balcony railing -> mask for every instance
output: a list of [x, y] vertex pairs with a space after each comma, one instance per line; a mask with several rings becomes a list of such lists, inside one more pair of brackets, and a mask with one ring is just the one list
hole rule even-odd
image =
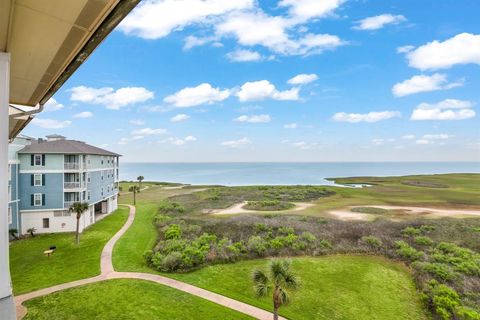
[[69, 170], [76, 170], [80, 169], [80, 163], [76, 162], [65, 162], [64, 165], [64, 169]]
[[73, 204], [73, 203], [78, 202], [80, 201], [64, 201], [64, 208], [68, 208], [67, 209], [71, 207]]
[[77, 189], [85, 187], [83, 186], [85, 185], [81, 182], [64, 182], [64, 189]]

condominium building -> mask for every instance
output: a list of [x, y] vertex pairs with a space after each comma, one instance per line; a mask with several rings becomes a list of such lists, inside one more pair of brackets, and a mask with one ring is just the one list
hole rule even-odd
[[18, 136], [9, 146], [9, 228], [18, 230], [19, 234], [26, 234], [28, 229], [35, 228], [37, 233], [69, 232], [76, 230], [76, 215], [68, 210], [74, 202], [85, 202], [89, 203], [89, 209], [82, 214], [79, 225], [80, 231], [117, 209], [119, 165], [119, 154], [89, 145], [81, 141], [67, 139], [59, 135], [51, 135], [43, 139], [35, 139], [24, 136]]

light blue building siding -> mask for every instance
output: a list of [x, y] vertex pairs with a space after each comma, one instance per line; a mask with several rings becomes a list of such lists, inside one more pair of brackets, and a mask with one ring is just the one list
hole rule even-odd
[[89, 203], [95, 203], [102, 200], [112, 196], [116, 193], [114, 179], [114, 174], [112, 174], [113, 170], [104, 170], [100, 171], [94, 171], [89, 173], [90, 177], [90, 182], [87, 181], [87, 187], [90, 194], [90, 198]]
[[19, 207], [18, 183], [17, 178], [19, 164], [13, 164], [9, 164], [9, 171], [10, 175], [8, 183], [9, 193], [9, 200], [8, 205], [9, 209], [9, 229], [15, 229], [20, 230]]
[[[46, 173], [42, 174], [42, 185], [38, 186], [34, 186], [34, 173], [19, 173], [19, 182], [22, 187], [20, 191], [20, 210], [38, 210], [58, 209], [63, 208], [63, 173]], [[33, 194], [42, 194], [42, 206], [37, 206], [33, 205]]]

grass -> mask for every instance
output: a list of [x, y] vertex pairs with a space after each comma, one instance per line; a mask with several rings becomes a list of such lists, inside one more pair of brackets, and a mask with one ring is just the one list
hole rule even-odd
[[67, 319], [75, 320], [88, 319], [192, 319], [250, 319], [250, 317], [208, 301], [174, 289], [157, 284], [141, 280], [116, 279], [71, 289], [30, 300], [25, 303], [28, 308], [28, 314], [24, 319], [28, 320]]
[[389, 213], [389, 210], [380, 208], [372, 207], [355, 207], [350, 209], [352, 210], [350, 211], [360, 213], [374, 214], [378, 214], [380, 215]]
[[[128, 215], [128, 209], [122, 207], [110, 215], [86, 229], [81, 235], [79, 245], [75, 245], [75, 235], [71, 233], [44, 234], [12, 242], [10, 246], [10, 265], [14, 294], [17, 295], [58, 284], [95, 276], [100, 274], [100, 255], [105, 244], [121, 227], [125, 222]], [[43, 251], [53, 245], [58, 246], [55, 252], [49, 259], [43, 255]]]
[[[288, 306], [280, 308], [280, 314], [291, 319], [392, 319], [427, 319], [418, 295], [416, 294], [413, 282], [407, 269], [403, 266], [379, 257], [369, 256], [329, 256], [320, 258], [294, 258], [292, 265], [294, 272], [300, 277], [301, 287], [293, 296], [293, 302]], [[230, 297], [268, 310], [272, 310], [270, 298], [258, 299], [254, 296], [251, 280], [251, 274], [256, 267], [265, 268], [268, 260], [252, 260], [223, 265], [209, 266], [197, 271], [185, 274], [169, 274], [169, 276]]]

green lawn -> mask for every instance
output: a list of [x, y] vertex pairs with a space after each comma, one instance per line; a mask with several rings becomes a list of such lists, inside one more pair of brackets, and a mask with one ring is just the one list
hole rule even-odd
[[[121, 208], [85, 230], [81, 235], [80, 245], [75, 245], [75, 234], [69, 233], [45, 234], [22, 240], [12, 242], [10, 248], [10, 264], [14, 293], [17, 295], [58, 284], [90, 277], [100, 274], [100, 255], [105, 244], [121, 227], [125, 222], [128, 215], [128, 209]], [[43, 251], [53, 245], [58, 246], [55, 252], [49, 259], [43, 255]]]
[[70, 289], [31, 300], [25, 303], [28, 309], [28, 314], [24, 319], [28, 320], [55, 319], [68, 319], [72, 320], [89, 319], [129, 319], [226, 319], [252, 319], [245, 315], [205, 300], [168, 287], [141, 280], [117, 279]]
[[[408, 270], [403, 266], [379, 257], [367, 256], [329, 256], [318, 258], [293, 258], [292, 268], [301, 279], [301, 289], [294, 295], [293, 302], [288, 306], [280, 309], [280, 314], [291, 319], [354, 319], [358, 320], [385, 319], [394, 320], [413, 319], [427, 319], [421, 303]], [[268, 310], [272, 310], [270, 298], [259, 300], [255, 298], [252, 287], [251, 278], [252, 271], [257, 267], [267, 267], [267, 260], [254, 260], [230, 264], [210, 266], [188, 274], [170, 274], [169, 276], [230, 297]]]

